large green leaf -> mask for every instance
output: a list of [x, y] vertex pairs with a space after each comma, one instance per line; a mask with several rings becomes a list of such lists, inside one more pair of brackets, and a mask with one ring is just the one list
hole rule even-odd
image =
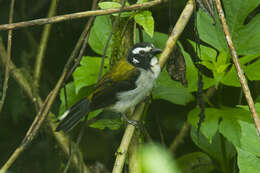
[[199, 34], [200, 39], [211, 45], [220, 51], [226, 50], [227, 52], [228, 48], [226, 42], [219, 20], [216, 20], [216, 24], [214, 27], [213, 22], [213, 21], [211, 17], [201, 10], [199, 10], [197, 14], [197, 21], [198, 25], [197, 26]]
[[[95, 57], [85, 56], [87, 57], [83, 57], [80, 63], [80, 66], [74, 71], [73, 75], [76, 92], [77, 94], [81, 88], [87, 86], [95, 84], [97, 82], [100, 68], [100, 66], [102, 59], [101, 57]], [[104, 63], [104, 67], [103, 74], [108, 71], [109, 60], [106, 58], [105, 57]]]
[[253, 154], [239, 148], [237, 148], [238, 154], [238, 166], [240, 171], [238, 172], [243, 173], [259, 173], [260, 167], [260, 158]]
[[[224, 107], [220, 109], [212, 108], [206, 108], [205, 111], [205, 119], [201, 127], [201, 131], [209, 141], [210, 142], [212, 142], [212, 138], [216, 133], [218, 129], [223, 135], [224, 136], [235, 145], [239, 147], [241, 136], [241, 129], [239, 121], [243, 121], [249, 123], [253, 122], [252, 121], [250, 115], [248, 111], [240, 108], [232, 108]], [[189, 112], [188, 116], [188, 120], [193, 126], [197, 128], [197, 125], [199, 121], [199, 116], [200, 108], [196, 108]]]
[[143, 27], [145, 31], [151, 38], [153, 37], [154, 29], [154, 20], [151, 12], [149, 11], [144, 11], [137, 13], [134, 17], [134, 19], [136, 22], [137, 23]]
[[[153, 43], [155, 47], [163, 49], [165, 46], [166, 42], [168, 38], [168, 35], [163, 33], [158, 32], [154, 32], [152, 39], [146, 32], [142, 32], [143, 34], [143, 38], [144, 42], [148, 42]], [[137, 30], [136, 35], [136, 42], [140, 42], [139, 37], [139, 30]]]
[[[191, 137], [194, 143], [200, 148], [208, 154], [214, 159], [218, 161], [221, 164], [225, 164], [227, 158], [229, 160], [234, 157], [235, 153], [235, 148], [231, 143], [226, 140], [222, 141], [221, 136], [218, 132], [212, 139], [212, 143], [209, 143], [208, 139], [202, 134], [200, 133], [198, 137], [197, 132], [197, 130], [193, 127], [192, 126], [191, 133]], [[224, 146], [223, 144], [222, 142], [224, 142]], [[226, 148], [223, 148], [224, 147]]]
[[[259, 15], [255, 16], [248, 24], [245, 24], [246, 19], [251, 12], [260, 5], [260, 0], [250, 0], [246, 1], [242, 0], [236, 0], [236, 3], [232, 0], [224, 0], [223, 3], [225, 10], [226, 19], [230, 30], [235, 47], [239, 55], [255, 54], [260, 52], [260, 36], [260, 24]], [[218, 19], [216, 26], [212, 25], [212, 19], [205, 13], [200, 10], [198, 14], [198, 29], [200, 37], [202, 40], [208, 43], [216, 48], [220, 51], [224, 50], [228, 51], [226, 41], [222, 29]]]
[[259, 135], [258, 137], [256, 129], [253, 123], [249, 123], [244, 121], [239, 121], [239, 124], [241, 128], [241, 132], [240, 145], [239, 149], [240, 148], [259, 157], [260, 157], [260, 144]]
[[[220, 111], [217, 109], [212, 108], [209, 108], [205, 109], [205, 119], [201, 126], [201, 131], [209, 141], [211, 144], [213, 136], [215, 136], [216, 133], [218, 129], [218, 122], [221, 116]], [[188, 116], [188, 120], [193, 126], [197, 128], [197, 126], [199, 121], [199, 117], [200, 109], [198, 108], [196, 108], [189, 112]]]
[[250, 81], [251, 80], [260, 80], [260, 70], [259, 72], [260, 66], [260, 60], [258, 59], [257, 61], [253, 63], [246, 66], [247, 67], [243, 69], [246, 69], [244, 70], [246, 74]]
[[[97, 54], [102, 55], [104, 54], [104, 49], [108, 39], [110, 33], [112, 29], [112, 25], [110, 17], [107, 15], [103, 16], [97, 16], [91, 29], [89, 39], [89, 44], [90, 46]], [[106, 55], [109, 56], [111, 55], [111, 51], [110, 46], [109, 46]], [[111, 45], [112, 45], [112, 40], [110, 40], [109, 45]]]
[[194, 99], [192, 95], [188, 92], [186, 88], [183, 87], [180, 83], [173, 80], [170, 77], [166, 71], [167, 70], [163, 70], [160, 75], [155, 86], [152, 91], [153, 98], [156, 99], [164, 99], [176, 104], [184, 105], [193, 100]]

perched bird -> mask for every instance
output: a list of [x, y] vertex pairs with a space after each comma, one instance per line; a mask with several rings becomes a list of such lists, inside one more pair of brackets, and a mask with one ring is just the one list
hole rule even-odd
[[152, 88], [161, 71], [159, 63], [156, 55], [162, 52], [160, 49], [154, 47], [154, 45], [150, 43], [137, 43], [129, 50], [128, 57], [119, 61], [118, 63], [114, 65], [110, 71], [103, 76], [101, 80], [97, 83], [94, 90], [88, 97], [81, 100], [74, 105], [61, 116], [61, 121], [55, 131], [63, 130], [61, 131], [67, 132], [73, 128], [81, 119], [83, 116], [87, 116], [89, 112], [99, 109], [102, 109], [122, 114], [126, 119], [130, 124], [132, 121], [126, 118], [125, 113], [132, 107], [136, 105], [145, 98], [148, 93]]

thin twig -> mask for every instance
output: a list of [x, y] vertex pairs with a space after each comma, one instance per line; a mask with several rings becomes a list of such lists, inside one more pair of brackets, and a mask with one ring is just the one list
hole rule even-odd
[[[177, 40], [181, 34], [190, 18], [192, 14], [195, 7], [195, 0], [189, 0], [177, 22], [174, 28], [173, 29], [171, 34], [166, 43], [166, 45], [160, 57], [159, 62], [162, 69], [175, 45]], [[129, 145], [135, 129], [135, 127], [131, 125], [128, 125], [125, 131], [124, 135], [117, 153], [116, 160], [113, 169], [112, 173], [121, 173], [122, 171]], [[139, 121], [144, 108], [144, 103], [141, 103], [137, 108], [135, 112], [134, 111], [133, 119]]]
[[223, 30], [225, 34], [225, 37], [229, 47], [232, 57], [233, 62], [236, 68], [238, 77], [244, 93], [251, 113], [254, 120], [255, 125], [259, 136], [260, 136], [260, 121], [254, 105], [254, 102], [251, 95], [250, 90], [247, 84], [247, 81], [245, 77], [242, 69], [238, 59], [238, 56], [233, 43], [232, 40], [231, 34], [230, 34], [228, 26], [226, 22], [223, 10], [221, 4], [220, 0], [215, 0], [216, 5], [220, 20], [221, 20]]
[[[67, 20], [69, 20], [83, 18], [91, 16], [95, 16], [111, 14], [120, 12], [121, 8], [112, 8], [114, 9], [98, 10], [90, 11], [80, 12], [69, 14], [57, 16], [49, 18], [36, 19], [34, 20], [21, 22], [10, 24], [6, 24], [0, 25], [0, 30], [7, 30], [14, 29], [31, 26], [37, 25], [41, 25], [45, 24], [61, 22]], [[144, 3], [131, 5], [124, 8], [123, 11], [129, 11], [147, 8], [157, 5], [163, 1], [161, 0], [155, 0], [153, 1], [152, 1]]]
[[[9, 30], [8, 34], [8, 38], [7, 53], [7, 62], [5, 68], [6, 66], [5, 71], [5, 77], [3, 87], [2, 97], [0, 101], [0, 112], [1, 112], [5, 101], [7, 89], [8, 89], [9, 72], [9, 66], [11, 58], [11, 54], [12, 38], [12, 32], [14, 31], [10, 30]], [[13, 21], [14, 6], [15, 0], [12, 0], [10, 5], [9, 20], [10, 25]]]
[[[38, 50], [38, 51], [35, 63], [34, 76], [34, 88], [35, 88], [37, 92], [39, 88], [39, 83], [41, 75], [41, 71], [44, 57], [46, 50], [47, 45], [52, 25], [50, 24], [46, 25], [45, 24], [43, 31], [42, 36]], [[57, 0], [53, 0], [51, 3], [50, 8], [48, 13], [48, 17], [51, 17], [55, 15], [56, 11], [57, 4], [58, 2]]]
[[187, 134], [189, 130], [190, 126], [191, 125], [187, 122], [185, 122], [182, 127], [179, 133], [175, 138], [171, 144], [169, 148], [170, 151], [174, 153], [179, 145], [182, 143], [184, 138]]

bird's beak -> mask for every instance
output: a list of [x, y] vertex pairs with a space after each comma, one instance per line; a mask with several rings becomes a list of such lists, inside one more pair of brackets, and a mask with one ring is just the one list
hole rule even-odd
[[151, 52], [152, 52], [153, 55], [156, 55], [162, 53], [162, 50], [158, 48], [153, 48]]

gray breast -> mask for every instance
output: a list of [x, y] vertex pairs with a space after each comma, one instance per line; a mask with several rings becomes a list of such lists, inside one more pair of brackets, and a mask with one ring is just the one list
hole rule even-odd
[[112, 106], [107, 109], [109, 109], [113, 111], [124, 113], [131, 107], [135, 106], [137, 104], [143, 99], [145, 98], [149, 91], [151, 91], [155, 81], [157, 78], [160, 72], [160, 67], [158, 63], [157, 63], [152, 66], [151, 70], [138, 69], [142, 72], [141, 73], [136, 82], [136, 88], [132, 90], [119, 93], [117, 95], [118, 100], [115, 105]]

